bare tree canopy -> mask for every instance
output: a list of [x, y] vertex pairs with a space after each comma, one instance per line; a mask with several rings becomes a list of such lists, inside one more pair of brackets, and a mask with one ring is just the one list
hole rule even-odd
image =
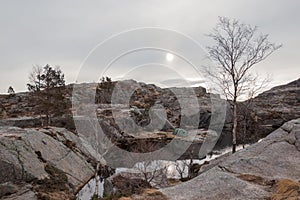
[[207, 70], [207, 73], [216, 81], [223, 93], [232, 105], [233, 115], [233, 128], [232, 132], [233, 140], [233, 153], [236, 149], [237, 110], [237, 102], [239, 97], [248, 93], [248, 97], [253, 95], [256, 90], [262, 87], [263, 82], [258, 82], [258, 77], [253, 75], [250, 70], [256, 64], [264, 60], [275, 51], [281, 47], [281, 45], [277, 45], [268, 41], [268, 35], [260, 34], [257, 33], [257, 27], [253, 27], [242, 23], [237, 20], [231, 20], [225, 17], [219, 17], [219, 21], [211, 34], [207, 35], [216, 43], [213, 46], [207, 47], [209, 56], [216, 63], [217, 73]]
[[54, 69], [49, 65], [48, 64], [43, 68], [39, 66], [34, 66], [31, 73], [29, 75], [29, 82], [31, 82], [27, 84], [28, 90], [31, 91], [35, 92], [43, 90], [48, 90], [56, 87], [60, 87], [65, 86], [64, 74], [62, 72], [58, 66]]
[[256, 64], [264, 60], [276, 50], [280, 48], [282, 45], [277, 45], [268, 41], [268, 35], [257, 34], [257, 27], [254, 27], [241, 23], [237, 20], [231, 20], [225, 17], [219, 17], [219, 21], [211, 34], [207, 35], [215, 41], [215, 45], [207, 47], [210, 58], [216, 62], [218, 74], [209, 74], [217, 80], [219, 84], [224, 90], [228, 98], [232, 100], [242, 94], [247, 90], [247, 85], [245, 82], [253, 81], [253, 76], [250, 72], [250, 69]]

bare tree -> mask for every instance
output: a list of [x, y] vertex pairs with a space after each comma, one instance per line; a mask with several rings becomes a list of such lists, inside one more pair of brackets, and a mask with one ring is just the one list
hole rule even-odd
[[180, 180], [183, 180], [185, 178], [184, 175], [188, 169], [189, 165], [189, 162], [186, 160], [176, 160], [175, 163], [175, 168], [178, 173], [180, 177]]
[[[33, 66], [32, 70], [29, 75], [28, 77], [29, 81], [29, 83], [27, 85], [28, 89], [31, 91], [39, 91], [42, 87], [42, 77], [41, 79], [43, 72], [43, 68], [41, 66], [35, 65], [37, 66]], [[30, 84], [31, 86], [29, 86]], [[32, 87], [33, 86], [35, 87]], [[30, 87], [30, 90], [29, 88]]]
[[208, 35], [216, 44], [208, 47], [207, 47], [210, 58], [216, 62], [217, 73], [207, 70], [208, 73], [218, 84], [227, 100], [230, 102], [233, 114], [232, 141], [232, 152], [234, 153], [236, 149], [238, 119], [237, 110], [237, 102], [242, 97], [248, 96], [247, 93], [251, 96], [251, 92], [255, 91], [256, 85], [255, 79], [258, 79], [251, 72], [252, 67], [256, 64], [264, 60], [275, 51], [281, 47], [281, 45], [277, 45], [268, 41], [268, 35], [257, 34], [257, 27], [251, 27], [253, 26], [243, 24], [236, 20], [231, 20], [224, 17], [219, 17], [219, 21], [212, 33]]
[[148, 160], [136, 164], [134, 168], [138, 170], [142, 175], [144, 180], [152, 186], [155, 187], [161, 187], [167, 185], [167, 172], [168, 166], [163, 163], [163, 161], [157, 160]]
[[[159, 160], [155, 160], [155, 158], [151, 156], [150, 157], [148, 156], [146, 160], [143, 158], [143, 154], [142, 153], [140, 158], [139, 157], [140, 162], [136, 163], [134, 167], [141, 175], [144, 180], [149, 184], [154, 187], [162, 187], [167, 185], [167, 172], [168, 166], [163, 161]], [[158, 146], [156, 144], [149, 142], [141, 142], [136, 145], [132, 151], [136, 153], [141, 153], [151, 152], [157, 150]]]

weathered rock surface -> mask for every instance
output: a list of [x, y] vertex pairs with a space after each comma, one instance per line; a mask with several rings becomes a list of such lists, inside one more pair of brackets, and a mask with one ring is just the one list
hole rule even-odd
[[257, 121], [259, 125], [260, 129], [260, 135], [257, 137], [264, 137], [272, 131], [280, 127], [284, 123], [290, 120], [295, 119], [300, 117], [300, 77], [299, 79], [291, 82], [285, 85], [278, 86], [264, 92], [253, 99], [253, 109], [257, 116]]
[[34, 129], [23, 129], [15, 127], [8, 127], [2, 126], [0, 129], [0, 193], [3, 198], [12, 199], [35, 199], [45, 197], [52, 199], [66, 199], [71, 198], [73, 194], [81, 188], [94, 174], [93, 165], [86, 160], [91, 159], [89, 153], [82, 144], [81, 139], [73, 133], [62, 128]]
[[[51, 116], [51, 126], [64, 127], [70, 130], [74, 130], [75, 128], [72, 122], [71, 111], [83, 116], [84, 112], [89, 105], [86, 102], [92, 103], [91, 108], [88, 112], [97, 112], [98, 118], [118, 131], [111, 130], [113, 135], [130, 134], [135, 129], [130, 127], [138, 124], [142, 129], [150, 123], [149, 113], [145, 112], [143, 117], [139, 116], [138, 119], [134, 117], [130, 118], [128, 114], [131, 107], [135, 106], [142, 110], [147, 110], [155, 104], [163, 110], [164, 114], [163, 118], [167, 118], [175, 127], [183, 126], [183, 129], [208, 128], [212, 113], [212, 103], [211, 94], [206, 92], [206, 89], [202, 87], [189, 88], [161, 88], [151, 84], [139, 83], [133, 80], [126, 80], [128, 81], [113, 82], [110, 88], [97, 88], [97, 84], [78, 84], [74, 93], [72, 93], [73, 85], [66, 86], [64, 93], [67, 100], [67, 108], [63, 111], [66, 116]], [[37, 108], [31, 99], [35, 97], [30, 93], [18, 93], [14, 95], [0, 95], [0, 125], [5, 126], [15, 126], [23, 128], [32, 127], [39, 127], [43, 121]], [[162, 124], [162, 127], [154, 125], [154, 128], [166, 131], [170, 131], [173, 129], [167, 124]], [[120, 89], [113, 97], [111, 102], [106, 99], [112, 95], [116, 84]], [[74, 102], [84, 102], [75, 108], [71, 108], [71, 95]], [[133, 92], [132, 96], [127, 96], [129, 91]], [[120, 121], [115, 119], [120, 117]], [[114, 111], [114, 116], [111, 115]]]
[[[112, 82], [110, 86], [105, 88], [98, 88], [96, 83], [70, 85], [65, 88], [64, 92], [65, 96], [68, 101], [64, 116], [51, 117], [51, 126], [65, 127], [70, 130], [75, 129], [71, 113], [79, 116], [84, 114], [85, 106], [89, 106], [84, 102], [92, 99], [92, 108], [87, 112], [97, 112], [99, 120], [103, 122], [101, 126], [109, 134], [116, 138], [122, 138], [122, 135], [127, 135], [139, 131], [147, 127], [153, 130], [153, 126], [148, 126], [150, 122], [149, 112], [149, 108], [154, 104], [163, 109], [166, 118], [176, 127], [187, 129], [203, 128], [208, 129], [210, 125], [212, 114], [213, 97], [222, 101], [219, 96], [208, 93], [204, 87], [195, 87], [189, 92], [187, 88], [161, 88], [151, 84], [139, 83], [133, 80], [126, 81]], [[288, 84], [275, 87], [259, 95], [252, 100], [251, 112], [248, 117], [251, 123], [243, 122], [243, 116], [241, 116], [241, 126], [238, 127], [238, 143], [253, 143], [264, 137], [289, 120], [300, 117], [300, 86], [300, 79], [299, 79]], [[36, 127], [41, 126], [41, 121], [37, 110], [32, 100], [30, 93], [19, 93], [14, 95], [0, 95], [0, 125], [10, 126], [27, 127]], [[231, 144], [231, 115], [227, 107], [227, 114], [221, 136], [215, 148], [221, 148]], [[172, 128], [167, 123], [157, 127], [159, 123], [155, 123], [154, 128], [164, 131], [172, 131]], [[142, 116], [129, 116], [130, 109], [134, 106], [141, 110]], [[185, 105], [189, 105], [188, 115], [183, 114], [181, 104]], [[73, 101], [83, 102], [76, 107], [71, 108], [71, 95]], [[110, 99], [115, 89], [116, 84], [121, 90], [114, 95], [112, 103]], [[198, 104], [192, 101], [196, 97]], [[131, 91], [132, 96], [128, 95], [128, 91]], [[141, 129], [135, 130], [136, 125]], [[73, 92], [73, 87], [78, 89]], [[242, 109], [241, 113], [245, 113]]]
[[[274, 197], [275, 185], [281, 181], [287, 179], [296, 184], [300, 179], [300, 150], [299, 146], [300, 138], [300, 118], [288, 122], [260, 142], [253, 145], [230, 156], [216, 166], [204, 172], [192, 180], [179, 185], [161, 190], [162, 193], [170, 199], [188, 199], [192, 200], [211, 199], [265, 199]], [[291, 199], [296, 199], [300, 197], [300, 190], [294, 187], [294, 190], [289, 194], [292, 194]], [[276, 197], [280, 196], [277, 189]], [[285, 198], [286, 198], [289, 193], [284, 193]]]
[[[109, 119], [111, 125], [116, 127], [116, 122], [120, 129], [119, 133], [123, 131], [128, 134], [132, 131], [140, 132], [134, 128], [136, 124], [141, 128], [145, 128], [150, 122], [149, 114], [142, 111], [149, 109], [154, 103], [160, 108], [164, 108], [165, 116], [175, 127], [180, 127], [185, 129], [194, 128], [198, 125], [198, 128], [203, 128], [208, 129], [211, 121], [214, 102], [212, 100], [213, 95], [209, 93], [203, 87], [194, 87], [192, 92], [185, 88], [161, 88], [151, 84], [138, 83], [133, 80], [123, 81], [112, 84], [120, 89], [113, 97], [113, 101], [109, 105], [106, 97], [110, 97], [115, 88], [99, 90], [95, 97], [98, 104], [99, 117]], [[284, 85], [275, 87], [259, 95], [253, 99], [249, 110], [245, 111], [243, 107], [249, 103], [245, 102], [239, 104], [241, 122], [238, 128], [238, 143], [253, 143], [263, 138], [289, 120], [300, 117], [300, 91], [299, 83], [300, 79]], [[229, 106], [227, 106], [227, 114], [221, 136], [215, 148], [221, 148], [231, 144], [231, 140], [232, 118]], [[137, 107], [143, 115], [141, 116], [128, 117], [128, 110], [133, 106]], [[171, 127], [166, 124], [158, 130], [167, 131], [171, 131]], [[183, 106], [189, 110], [188, 115], [182, 113]], [[199, 106], [192, 100], [196, 97]], [[78, 97], [90, 96], [83, 93]], [[129, 91], [133, 92], [132, 96], [127, 96]], [[244, 122], [246, 111], [249, 115]], [[222, 100], [217, 95], [216, 99]], [[112, 112], [117, 115], [112, 117]], [[126, 131], [127, 127], [131, 131]], [[115, 120], [119, 117], [120, 121]]]
[[[0, 194], [0, 198], [2, 199], [2, 198], [6, 200], [32, 200], [37, 199], [37, 196], [35, 192], [33, 191], [32, 190], [32, 186], [28, 185], [21, 186], [19, 185], [14, 185], [10, 183], [11, 184], [5, 184], [11, 186], [9, 187], [14, 187], [15, 190], [8, 193], [4, 193]], [[0, 188], [1, 188], [0, 190], [3, 191], [3, 187], [2, 187], [4, 184], [1, 184]]]

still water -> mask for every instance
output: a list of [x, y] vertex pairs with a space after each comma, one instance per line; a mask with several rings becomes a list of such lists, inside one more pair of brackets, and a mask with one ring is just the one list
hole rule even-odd
[[[156, 160], [149, 163], [148, 162], [146, 168], [150, 171], [157, 167], [158, 166], [162, 169], [166, 168], [166, 174], [167, 178], [180, 178], [180, 174], [179, 171], [183, 171], [183, 175], [185, 178], [188, 174], [188, 170], [187, 165], [191, 164], [190, 163], [190, 160], [179, 160], [175, 162], [173, 161], [160, 160]], [[96, 183], [95, 179], [91, 179], [80, 191], [77, 195], [77, 200], [90, 200], [94, 193], [96, 189]], [[140, 173], [139, 169], [144, 168], [145, 168], [145, 164], [144, 162], [140, 162], [135, 164], [133, 168], [117, 168], [116, 170], [116, 174], [127, 172], [130, 173]], [[195, 159], [193, 159], [193, 163], [202, 164], [206, 161], [209, 161], [227, 153], [231, 152], [231, 148], [226, 148], [216, 154], [211, 155], [213, 156], [208, 156], [204, 159], [199, 160]], [[104, 181], [103, 181], [99, 183], [98, 193], [100, 197], [103, 197], [104, 183]], [[242, 146], [238, 146], [236, 150], [239, 150], [243, 148]]]

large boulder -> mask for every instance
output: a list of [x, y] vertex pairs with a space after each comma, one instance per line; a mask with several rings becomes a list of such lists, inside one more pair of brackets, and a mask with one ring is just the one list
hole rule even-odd
[[[300, 179], [300, 150], [299, 146], [300, 138], [300, 118], [288, 122], [260, 142], [255, 144], [228, 157], [214, 167], [209, 169], [190, 181], [184, 183], [170, 188], [161, 189], [161, 192], [170, 199], [188, 199], [192, 200], [211, 199], [266, 199], [274, 196], [278, 197], [281, 190], [276, 189], [277, 194], [271, 194], [277, 187], [285, 187], [281, 185], [287, 182], [286, 188], [289, 188], [289, 185], [300, 185], [297, 183]], [[289, 193], [300, 197], [299, 187]], [[293, 196], [288, 196], [292, 199], [298, 199]], [[285, 193], [284, 196], [289, 195]]]
[[16, 199], [15, 196], [21, 197], [16, 191], [25, 190], [22, 195], [26, 195], [26, 200], [28, 196], [32, 197], [28, 199], [44, 198], [56, 199], [67, 199], [72, 197], [94, 174], [94, 170], [91, 162], [87, 162], [91, 157], [88, 150], [82, 144], [82, 139], [73, 133], [62, 128], [34, 129], [24, 129], [13, 127], [2, 126], [0, 129], [0, 193], [6, 194], [7, 199]]

